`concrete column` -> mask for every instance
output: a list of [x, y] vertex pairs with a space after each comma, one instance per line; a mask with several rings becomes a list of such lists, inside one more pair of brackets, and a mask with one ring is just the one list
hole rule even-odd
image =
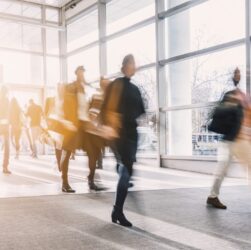
[[[170, 155], [192, 155], [192, 110], [186, 110], [184, 111], [173, 111], [168, 113], [168, 150]], [[169, 106], [176, 106], [188, 104], [191, 104], [191, 73], [190, 60], [180, 62], [168, 65], [168, 73], [167, 77], [169, 78], [168, 85], [169, 89], [168, 94], [168, 102]], [[185, 11], [180, 14], [168, 18], [168, 56], [172, 57], [190, 50], [190, 16], [189, 11]], [[169, 2], [170, 8], [178, 5], [184, 2], [184, 0], [170, 0]]]

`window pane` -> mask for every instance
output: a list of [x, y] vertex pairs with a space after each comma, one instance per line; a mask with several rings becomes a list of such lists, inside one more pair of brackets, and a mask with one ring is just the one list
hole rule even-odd
[[74, 81], [76, 78], [75, 73], [74, 73], [76, 68], [81, 65], [85, 66], [86, 71], [85, 75], [87, 81], [92, 81], [99, 78], [99, 51], [98, 46], [92, 48], [75, 55], [69, 57], [68, 60], [68, 81]]
[[218, 101], [224, 92], [234, 87], [231, 80], [233, 70], [238, 66], [241, 70], [242, 75], [241, 84], [241, 88], [245, 90], [246, 79], [245, 72], [245, 46], [240, 46], [235, 48], [225, 50], [207, 55], [185, 60], [180, 62], [169, 64], [171, 65], [166, 66], [166, 74], [168, 86], [168, 92], [167, 101], [169, 106], [187, 105], [193, 103], [204, 103], [214, 101]]
[[57, 22], [58, 24], [59, 20], [59, 11], [57, 9], [51, 8], [46, 8], [46, 21], [53, 22]]
[[[196, 6], [166, 19], [166, 46], [167, 44], [166, 55], [162, 54], [162, 58], [168, 58], [205, 48], [243, 38], [245, 37], [245, 0], [211, 0]], [[228, 11], [221, 11], [226, 9]]]
[[41, 13], [42, 15], [41, 8], [41, 7], [33, 5], [28, 4], [24, 4], [23, 2], [22, 6], [22, 10], [21, 15], [25, 17], [33, 18], [37, 19], [41, 19]]
[[155, 15], [155, 1], [153, 0], [136, 0], [138, 1], [130, 0], [125, 1], [123, 0], [114, 0], [109, 3], [108, 2], [107, 11], [107, 33], [110, 34], [125, 28], [132, 25], [136, 23], [144, 20]]
[[21, 28], [22, 40], [22, 48], [26, 50], [41, 52], [42, 52], [42, 35], [41, 28], [37, 27], [29, 26], [24, 26], [24, 25], [19, 28]]
[[38, 6], [36, 6], [31, 4], [19, 2], [17, 2], [6, 0], [1, 0], [0, 3], [0, 12], [8, 14], [24, 16], [25, 17], [33, 18], [37, 19], [41, 19], [41, 8]]
[[98, 16], [97, 11], [94, 11], [71, 24], [67, 26], [67, 46], [68, 52], [69, 52], [92, 42], [98, 40]]
[[3, 82], [6, 83], [10, 83], [31, 84], [43, 84], [43, 60], [42, 56], [13, 52], [5, 51], [0, 51], [0, 67], [2, 68], [3, 76]]
[[47, 62], [46, 60], [47, 66], [47, 85], [52, 86], [56, 86], [60, 81], [60, 62], [59, 58], [53, 57], [47, 57]]
[[12, 48], [21, 49], [22, 40], [22, 36], [21, 25], [17, 23], [8, 22], [0, 20], [0, 27], [1, 31], [0, 38], [0, 46], [3, 47]]
[[21, 1], [20, 3], [16, 2], [14, 2], [7, 0], [1, 0], [0, 3], [0, 12], [7, 13], [5, 14], [21, 15], [22, 8]]
[[132, 82], [136, 84], [139, 88], [141, 92], [142, 97], [144, 101], [145, 108], [149, 110], [155, 110], [156, 108], [156, 72], [155, 68], [151, 68], [146, 70], [138, 71], [134, 77], [132, 78]]
[[190, 0], [165, 0], [165, 10], [167, 10], [171, 8], [175, 7], [179, 5], [189, 1]]
[[15, 23], [4, 21], [0, 21], [1, 34], [0, 37], [0, 46], [2, 47], [18, 49], [22, 49], [32, 51], [41, 52], [42, 50], [41, 28], [32, 26], [17, 24], [19, 23]]
[[143, 153], [148, 155], [149, 157], [149, 154], [156, 154], [157, 152], [157, 141], [158, 143], [157, 136], [157, 130], [156, 113], [154, 112], [148, 112], [143, 116], [138, 119], [138, 132], [139, 136], [138, 143], [138, 153]]
[[[120, 71], [121, 65], [122, 60], [125, 55], [130, 53], [134, 54], [136, 61], [139, 66], [155, 62], [156, 57], [155, 34], [155, 26], [156, 25], [152, 24], [145, 27], [129, 33], [118, 38], [112, 40], [107, 43], [108, 59], [108, 74], [116, 73]], [[148, 42], [141, 42], [146, 41]]]
[[55, 29], [47, 29], [46, 32], [46, 45], [47, 53], [50, 54], [54, 54], [58, 55], [59, 53], [59, 31]]
[[171, 111], [166, 113], [166, 117], [167, 149], [167, 155], [174, 156], [182, 156], [205, 155], [217, 155], [217, 145], [222, 136], [209, 132], [207, 128], [209, 114], [212, 112], [212, 108], [204, 108], [202, 109], [183, 110], [175, 111]]

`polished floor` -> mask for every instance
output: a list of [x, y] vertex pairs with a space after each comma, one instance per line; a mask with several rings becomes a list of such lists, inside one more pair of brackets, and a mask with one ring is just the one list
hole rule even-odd
[[53, 157], [42, 157], [38, 160], [34, 160], [28, 157], [23, 157], [18, 161], [11, 159], [11, 167], [13, 174], [9, 176], [0, 175], [0, 222], [1, 226], [0, 241], [0, 249], [29, 250], [54, 250], [63, 249], [67, 250], [98, 249], [119, 249], [153, 249], [160, 250], [165, 249], [246, 250], [251, 249], [251, 205], [251, 190], [244, 179], [227, 178], [222, 191], [222, 198], [228, 206], [227, 210], [217, 210], [206, 206], [205, 203], [212, 180], [212, 176], [172, 170], [156, 168], [154, 159], [141, 161], [137, 164], [133, 180], [135, 186], [129, 194], [126, 204], [125, 213], [134, 225], [131, 229], [121, 227], [110, 222], [110, 214], [113, 202], [117, 176], [114, 170], [114, 162], [109, 159], [105, 161], [103, 170], [98, 170], [96, 178], [98, 183], [108, 187], [108, 191], [100, 193], [88, 192], [86, 180], [87, 170], [85, 157], [79, 157], [71, 163], [70, 177], [72, 185], [77, 190], [77, 194], [62, 194], [60, 190], [60, 176], [56, 169]]

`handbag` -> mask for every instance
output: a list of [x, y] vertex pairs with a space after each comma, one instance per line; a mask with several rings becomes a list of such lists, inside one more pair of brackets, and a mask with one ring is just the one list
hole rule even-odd
[[209, 124], [208, 129], [209, 131], [224, 135], [225, 136], [231, 137], [233, 139], [236, 137], [241, 127], [241, 123], [243, 118], [243, 109], [241, 105], [237, 103], [231, 103], [221, 102], [214, 110], [212, 114], [212, 118], [210, 123]]

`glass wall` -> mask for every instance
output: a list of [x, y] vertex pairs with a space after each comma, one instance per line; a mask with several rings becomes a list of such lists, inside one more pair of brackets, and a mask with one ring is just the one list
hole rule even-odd
[[150, 153], [158, 153], [163, 157], [195, 157], [199, 155], [208, 156], [214, 156], [217, 152], [217, 144], [220, 138], [218, 135], [210, 133], [207, 129], [208, 117], [215, 104], [227, 90], [232, 89], [232, 71], [237, 67], [241, 68], [242, 77], [240, 87], [245, 92], [250, 86], [250, 76], [245, 72], [250, 72], [250, 66], [247, 42], [248, 33], [246, 29], [248, 19], [246, 15], [247, 1], [243, 0], [209, 0], [205, 1], [197, 0], [192, 1], [184, 0], [113, 0], [109, 1], [97, 1], [94, 7], [81, 10], [78, 15], [67, 20], [67, 69], [69, 82], [74, 79], [74, 70], [79, 65], [84, 65], [87, 71], [88, 81], [92, 84], [97, 83], [101, 72], [109, 78], [113, 79], [120, 75], [121, 62], [124, 56], [129, 53], [134, 53], [139, 70], [132, 80], [140, 88], [148, 114], [139, 121], [141, 138], [139, 147], [141, 152]]
[[[165, 157], [195, 157], [199, 155], [208, 156], [213, 156], [217, 154], [217, 144], [221, 137], [208, 131], [207, 127], [210, 115], [215, 102], [219, 101], [225, 92], [233, 88], [232, 75], [235, 68], [239, 67], [241, 71], [242, 75], [240, 86], [244, 92], [250, 83], [246, 74], [248, 65], [247, 49], [245, 41], [246, 31], [245, 0], [221, 0], [195, 1], [191, 2], [178, 0], [167, 0], [165, 1], [157, 0], [160, 19], [157, 24], [159, 29], [158, 34], [158, 43], [160, 47], [159, 59], [162, 66], [158, 67], [158, 72], [160, 81], [159, 93], [160, 121], [160, 139], [165, 147], [159, 151]], [[164, 101], [162, 91], [167, 94]], [[227, 8], [229, 11], [222, 11]]]
[[19, 1], [12, 1], [2, 0], [0, 3], [0, 12], [3, 16], [0, 21], [1, 32], [0, 39], [0, 63], [1, 73], [0, 80], [1, 84], [9, 85], [11, 88], [17, 84], [21, 87], [24, 86], [28, 86], [36, 88], [41, 87], [41, 89], [49, 84], [52, 85], [60, 81], [59, 58], [59, 9], [57, 8], [42, 7], [42, 5]]
[[[94, 88], [98, 87], [97, 82], [100, 76], [100, 71], [108, 78], [113, 79], [120, 75], [121, 64], [124, 56], [130, 53], [134, 54], [139, 69], [132, 81], [140, 88], [148, 114], [139, 121], [140, 125], [139, 129], [140, 137], [139, 148], [140, 152], [149, 154], [153, 153], [156, 155], [157, 151], [157, 147], [156, 90], [156, 71], [155, 64], [156, 60], [155, 17], [155, 0], [143, 0], [135, 1], [113, 0], [106, 3], [105, 6], [97, 2], [96, 8], [89, 10], [84, 10], [79, 13], [79, 18], [75, 16], [67, 21], [67, 44], [68, 58], [67, 63], [68, 67], [68, 82], [75, 80], [74, 72], [77, 66], [82, 65], [86, 68], [86, 76], [87, 80]], [[101, 19], [106, 17], [106, 20], [99, 20], [99, 16]], [[105, 65], [101, 64], [100, 58]], [[143, 40], [148, 42], [141, 42]]]

